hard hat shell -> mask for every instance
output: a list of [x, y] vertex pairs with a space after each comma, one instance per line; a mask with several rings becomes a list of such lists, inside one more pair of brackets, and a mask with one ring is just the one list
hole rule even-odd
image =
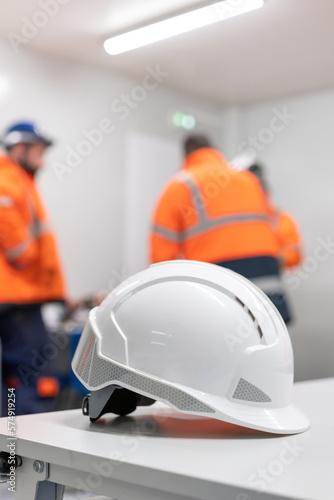
[[40, 124], [33, 122], [17, 122], [8, 128], [5, 134], [3, 142], [7, 149], [19, 143], [34, 144], [38, 143], [46, 146], [50, 146], [54, 143], [41, 128]]
[[161, 401], [182, 412], [210, 417], [252, 428], [275, 433], [298, 433], [306, 430], [310, 424], [308, 418], [291, 403], [293, 379], [293, 352], [288, 332], [279, 312], [263, 292], [242, 276], [216, 265], [193, 261], [181, 260], [156, 264], [126, 280], [110, 293], [100, 306], [91, 311], [72, 362], [72, 367], [77, 377], [92, 392], [114, 384], [150, 398]]

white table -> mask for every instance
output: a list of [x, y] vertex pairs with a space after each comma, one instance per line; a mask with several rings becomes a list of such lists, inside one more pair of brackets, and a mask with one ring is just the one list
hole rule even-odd
[[[119, 419], [108, 416], [93, 424], [77, 410], [17, 417], [16, 432], [16, 453], [22, 457], [23, 465], [16, 470], [16, 487], [15, 500], [61, 500], [63, 489], [60, 485], [66, 485], [120, 500], [174, 500], [178, 499], [225, 500], [267, 500], [271, 499], [334, 500], [334, 379], [325, 379], [295, 384], [293, 401], [308, 414], [312, 423], [310, 431], [294, 436], [279, 436], [253, 431], [210, 419], [187, 416], [160, 405], [137, 409], [133, 416]], [[8, 442], [7, 419], [3, 417], [0, 421], [0, 450], [5, 450]], [[43, 468], [43, 472], [36, 472], [32, 466], [37, 459]]]

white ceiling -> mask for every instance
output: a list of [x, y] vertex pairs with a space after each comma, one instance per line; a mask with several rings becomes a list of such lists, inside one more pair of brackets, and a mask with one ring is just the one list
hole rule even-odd
[[83, 0], [1, 0], [0, 11], [0, 37], [8, 41], [9, 31], [21, 35], [25, 23], [24, 18], [37, 20], [43, 2], [54, 1], [60, 10], [25, 43], [18, 47], [21, 52], [27, 47], [53, 55], [94, 64], [125, 75], [140, 77], [144, 74], [146, 65], [160, 65], [161, 69], [170, 73], [166, 86], [221, 103], [245, 103], [334, 86], [334, 0], [268, 0], [263, 8], [189, 33], [117, 56], [110, 56], [105, 53], [102, 44], [108, 36], [187, 7], [200, 6], [209, 2], [201, 0]]

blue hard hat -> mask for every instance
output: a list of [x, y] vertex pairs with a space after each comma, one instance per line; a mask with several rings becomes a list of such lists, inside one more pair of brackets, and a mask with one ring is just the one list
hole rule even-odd
[[44, 131], [38, 123], [32, 122], [17, 122], [7, 129], [3, 141], [4, 144], [7, 149], [19, 143], [34, 144], [38, 143], [43, 144], [46, 146], [51, 146], [53, 142]]

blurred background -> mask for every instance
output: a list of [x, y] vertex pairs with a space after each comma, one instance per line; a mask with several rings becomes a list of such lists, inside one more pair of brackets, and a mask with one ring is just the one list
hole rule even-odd
[[330, 0], [268, 0], [262, 9], [116, 56], [107, 55], [103, 47], [104, 40], [113, 34], [207, 3], [193, 0], [98, 0], [28, 0], [19, 3], [6, 0], [0, 6], [0, 130], [16, 120], [36, 119], [57, 142], [48, 154], [46, 167], [37, 180], [49, 211], [64, 267], [70, 296], [75, 300], [101, 292], [107, 293], [128, 276], [148, 265], [148, 233], [152, 209], [162, 186], [181, 165], [181, 140], [191, 131], [205, 133], [230, 161], [241, 152], [252, 151], [263, 165], [275, 204], [289, 211], [298, 222], [303, 236], [305, 259], [300, 268], [284, 277], [295, 320], [289, 329], [295, 353], [295, 380], [334, 376], [334, 204], [333, 200], [334, 68], [334, 3]]

